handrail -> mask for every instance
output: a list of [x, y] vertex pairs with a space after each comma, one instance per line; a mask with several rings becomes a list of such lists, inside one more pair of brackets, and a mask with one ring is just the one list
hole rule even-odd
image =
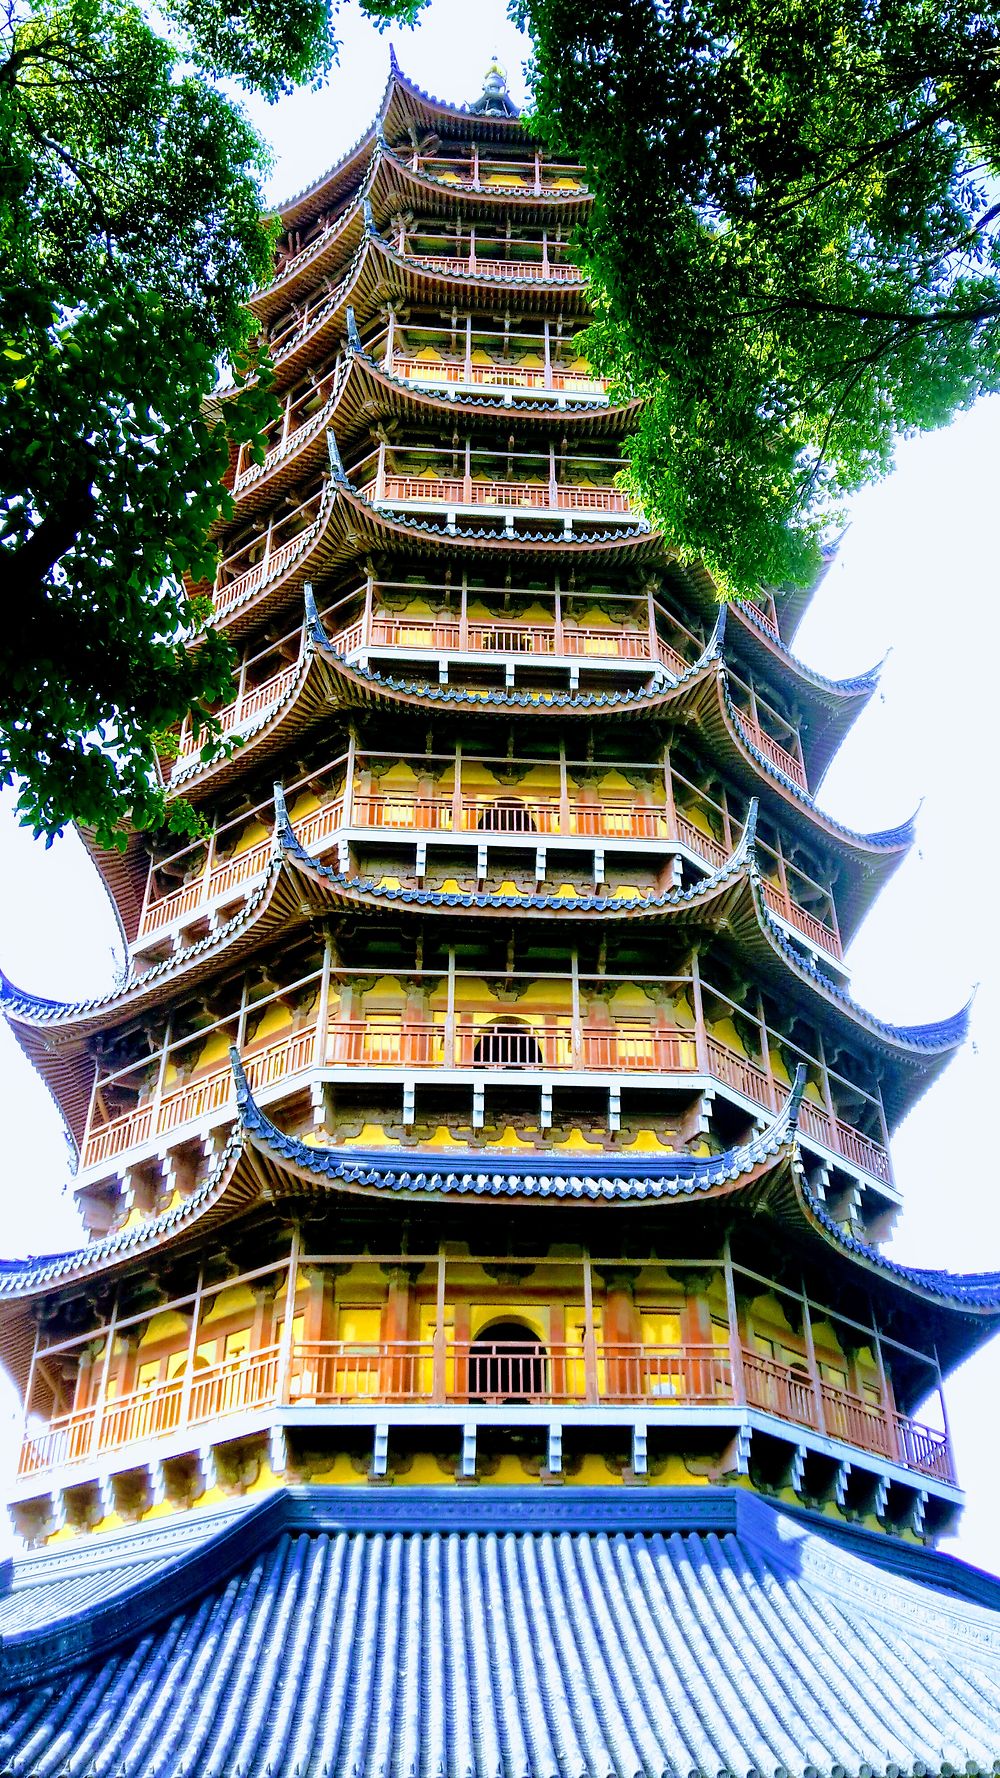
[[174, 1377], [52, 1417], [45, 1428], [25, 1434], [17, 1468], [21, 1478], [95, 1459], [102, 1452], [156, 1440], [182, 1430], [281, 1405], [340, 1405], [437, 1400], [485, 1404], [595, 1402], [693, 1406], [740, 1402], [792, 1425], [805, 1427], [936, 1480], [953, 1485], [956, 1471], [947, 1434], [812, 1376], [804, 1360], [790, 1364], [756, 1352], [746, 1344], [609, 1342], [602, 1339], [548, 1342], [532, 1339], [490, 1339], [489, 1335], [475, 1339], [294, 1340], [283, 1376], [279, 1344], [196, 1368], [188, 1379], [185, 1367]]
[[471, 363], [465, 360], [425, 361], [414, 355], [395, 352], [385, 367], [390, 375], [413, 382], [467, 384], [603, 396], [608, 390], [607, 380], [582, 371], [550, 369], [516, 365]]
[[407, 500], [466, 506], [530, 507], [534, 509], [596, 511], [627, 514], [633, 511], [625, 492], [612, 486], [586, 486], [574, 484], [559, 484], [553, 489], [549, 483], [526, 483], [446, 477], [432, 477], [385, 472], [381, 488], [376, 480], [360, 490], [361, 496], [377, 504]]

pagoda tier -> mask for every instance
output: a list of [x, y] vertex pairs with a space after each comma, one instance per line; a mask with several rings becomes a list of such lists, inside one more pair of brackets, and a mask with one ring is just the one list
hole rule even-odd
[[238, 1119], [208, 1178], [177, 1205], [49, 1263], [9, 1264], [0, 1276], [0, 1326], [10, 1367], [46, 1424], [25, 1436], [14, 1510], [26, 1535], [45, 1533], [54, 1509], [72, 1526], [134, 1514], [199, 1493], [234, 1460], [247, 1472], [348, 1478], [360, 1455], [373, 1476], [405, 1478], [415, 1448], [423, 1453], [422, 1480], [491, 1475], [507, 1441], [556, 1479], [596, 1480], [595, 1470], [662, 1483], [740, 1478], [922, 1535], [946, 1528], [959, 1501], [947, 1433], [912, 1416], [941, 1373], [986, 1338], [1000, 1313], [1000, 1276], [967, 1279], [899, 1267], [843, 1228], [808, 1184], [800, 1134], [804, 1069], [781, 1115], [741, 1147], [714, 1157], [593, 1156], [490, 1149], [430, 1156], [288, 1138], [260, 1111], [234, 1050]]
[[[850, 994], [843, 948], [912, 841], [912, 823], [860, 835], [817, 804], [823, 772], [877, 684], [878, 669], [835, 683], [787, 646], [809, 592], [779, 591], [724, 608], [703, 568], [678, 562], [633, 504], [621, 474], [636, 407], [612, 399], [581, 345], [588, 293], [572, 257], [572, 230], [590, 201], [581, 170], [548, 157], [516, 115], [496, 68], [475, 106], [455, 110], [417, 91], [394, 65], [375, 125], [328, 174], [282, 209], [274, 280], [251, 304], [275, 363], [280, 416], [231, 466], [212, 601], [238, 662], [214, 737], [184, 725], [160, 761], [166, 788], [204, 815], [202, 838], [130, 833], [122, 854], [91, 846], [129, 946], [125, 977], [103, 996], [62, 1004], [0, 982], [5, 1017], [58, 1103], [79, 1154], [76, 1188], [89, 1239], [74, 1252], [0, 1264], [0, 1348], [26, 1408], [11, 1512], [34, 1554], [0, 1595], [0, 1734], [11, 1771], [202, 1778], [453, 1772], [466, 1778], [979, 1773], [997, 1750], [998, 1586], [932, 1551], [962, 1507], [941, 1382], [997, 1326], [1000, 1278], [903, 1267], [881, 1249], [901, 1204], [887, 1149], [891, 1132], [964, 1038], [968, 1014], [903, 1028], [868, 1013]], [[62, 1564], [71, 1559], [87, 1601], [69, 1621]]]

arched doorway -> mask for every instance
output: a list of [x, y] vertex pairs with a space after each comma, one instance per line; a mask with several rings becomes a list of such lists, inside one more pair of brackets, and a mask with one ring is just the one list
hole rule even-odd
[[481, 1030], [475, 1043], [473, 1054], [473, 1066], [503, 1068], [541, 1068], [544, 1061], [541, 1047], [530, 1025], [516, 1018], [499, 1018]]
[[512, 1402], [544, 1398], [547, 1393], [548, 1356], [545, 1347], [525, 1324], [514, 1320], [502, 1320], [483, 1330], [469, 1347], [469, 1399], [482, 1402]]
[[478, 830], [486, 832], [509, 833], [536, 832], [536, 823], [530, 808], [517, 798], [499, 798], [481, 808], [477, 821]]

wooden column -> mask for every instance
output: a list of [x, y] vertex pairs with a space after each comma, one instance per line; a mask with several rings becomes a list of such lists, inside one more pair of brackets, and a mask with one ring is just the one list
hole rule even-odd
[[287, 1401], [294, 1336], [294, 1325], [301, 1240], [299, 1225], [295, 1223], [292, 1229], [285, 1308], [278, 1355], [276, 1399], [280, 1404]]
[[456, 1067], [459, 1053], [458, 1035], [456, 1029], [455, 994], [456, 979], [455, 974], [455, 953], [453, 947], [449, 947], [447, 954], [448, 963], [444, 1058], [444, 1066]]
[[561, 734], [559, 745], [559, 830], [561, 835], [565, 836], [569, 834], [571, 829], [565, 737]]
[[446, 1400], [446, 1351], [445, 1328], [446, 1286], [446, 1255], [444, 1245], [440, 1244], [438, 1253], [436, 1287], [436, 1307], [433, 1343], [432, 1379], [432, 1400], [440, 1404]]
[[589, 1252], [585, 1248], [582, 1261], [584, 1308], [584, 1361], [585, 1397], [588, 1403], [595, 1403], [599, 1399], [598, 1386], [598, 1367], [593, 1298], [593, 1279]]
[[195, 1368], [204, 1278], [204, 1268], [199, 1266], [194, 1297], [191, 1308], [191, 1325], [188, 1340], [186, 1360], [182, 1380], [182, 1386], [179, 1410], [179, 1425], [183, 1427], [189, 1425], [191, 1414], [191, 1405]]
[[803, 1317], [803, 1332], [806, 1351], [806, 1360], [811, 1380], [817, 1416], [818, 1428], [822, 1433], [826, 1433], [826, 1417], [820, 1377], [816, 1356], [810, 1310], [804, 1280], [801, 1285], [801, 1294]]
[[739, 1331], [738, 1310], [729, 1237], [727, 1233], [723, 1250], [723, 1258], [729, 1332], [729, 1350], [732, 1375], [733, 1398], [736, 1403], [743, 1404], [747, 1400], [743, 1364], [742, 1344]]
[[356, 724], [352, 718], [348, 728], [348, 744], [342, 810], [342, 826], [348, 829], [353, 825], [357, 760], [357, 731]]
[[708, 1073], [708, 1054], [700, 972], [699, 948], [696, 944], [691, 951], [691, 974], [693, 1007], [696, 1023], [696, 1057], [699, 1073]]
[[118, 1316], [119, 1293], [116, 1291], [107, 1330], [105, 1350], [103, 1356], [90, 1445], [91, 1452], [95, 1453], [99, 1450], [103, 1417], [107, 1398], [107, 1390]]

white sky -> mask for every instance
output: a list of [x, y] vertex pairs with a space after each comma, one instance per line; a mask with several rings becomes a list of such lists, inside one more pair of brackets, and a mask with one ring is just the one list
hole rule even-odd
[[[939, 433], [904, 444], [893, 476], [855, 501], [852, 528], [799, 633], [796, 652], [825, 673], [838, 677], [867, 668], [892, 646], [879, 694], [851, 733], [819, 795], [822, 806], [860, 831], [889, 827], [909, 814], [923, 796], [916, 848], [882, 895], [850, 952], [855, 994], [873, 1012], [897, 1022], [918, 1022], [951, 1013], [979, 981], [971, 1042], [905, 1122], [893, 1145], [896, 1174], [906, 1205], [892, 1252], [910, 1264], [1000, 1271], [1000, 1223], [993, 1093], [1000, 1095], [1000, 980], [993, 890], [997, 827], [989, 812], [995, 774], [998, 567], [993, 534], [1000, 441], [1000, 399], [993, 398]], [[45, 850], [14, 824], [9, 797], [0, 806], [0, 965], [20, 986], [59, 998], [73, 999], [109, 986], [117, 930], [101, 884], [73, 835]], [[5, 1028], [0, 1028], [1, 1254], [58, 1250], [79, 1243], [64, 1141], [53, 1105]], [[342, 65], [325, 89], [251, 110], [277, 152], [269, 197], [279, 201], [314, 181], [369, 126], [386, 79], [388, 42], [349, 7], [341, 19]], [[503, 0], [434, 0], [416, 32], [395, 34], [400, 65], [422, 87], [456, 104], [477, 97], [490, 55], [500, 53], [515, 98], [523, 99], [523, 42], [506, 19]], [[1000, 1345], [980, 1354], [952, 1379], [947, 1395], [960, 1478], [970, 1497], [960, 1536], [950, 1547], [967, 1560], [1000, 1572], [1000, 1521], [988, 1479], [1000, 1460], [1000, 1427], [995, 1411]]]

